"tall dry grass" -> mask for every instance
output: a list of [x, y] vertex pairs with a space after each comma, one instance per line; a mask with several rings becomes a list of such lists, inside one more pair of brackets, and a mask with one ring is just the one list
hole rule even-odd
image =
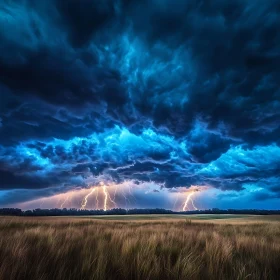
[[118, 279], [159, 279], [163, 280], [176, 279], [280, 279], [280, 228], [279, 223], [266, 223], [242, 225], [233, 225], [193, 223], [186, 221], [109, 221], [75, 218], [0, 218], [0, 280], [17, 279], [21, 280], [68, 279], [82, 280], [89, 279], [103, 280]]

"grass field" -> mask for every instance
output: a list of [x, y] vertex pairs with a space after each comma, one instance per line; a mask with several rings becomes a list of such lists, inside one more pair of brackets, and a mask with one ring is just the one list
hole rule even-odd
[[68, 279], [82, 280], [91, 279], [101, 280], [114, 279], [164, 279], [280, 279], [280, 216], [220, 215], [194, 215], [190, 216], [178, 215], [139, 215], [135, 216], [48, 217], [0, 217], [0, 280], [17, 279], [21, 280]]
[[220, 221], [223, 223], [251, 223], [268, 222], [273, 221], [280, 222], [280, 216], [276, 215], [266, 215], [268, 216], [260, 215], [252, 215], [230, 214], [195, 214], [191, 215], [157, 214], [151, 214], [149, 215], [115, 215], [109, 216], [111, 215], [105, 216], [88, 216], [87, 218], [97, 219], [104, 220], [129, 220], [134, 221], [141, 220], [139, 221], [148, 220], [157, 220], [155, 221], [162, 220], [185, 220], [187, 219], [196, 222], [200, 221], [205, 222], [215, 223]]

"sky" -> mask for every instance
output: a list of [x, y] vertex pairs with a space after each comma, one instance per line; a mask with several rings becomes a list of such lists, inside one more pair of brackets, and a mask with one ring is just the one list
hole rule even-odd
[[175, 210], [246, 208], [280, 209], [280, 2], [276, 0], [235, 1], [123, 0], [110, 1], [86, 0], [1, 0], [0, 8], [0, 207], [19, 207], [23, 209], [72, 207], [85, 209], [138, 208], [163, 208]]

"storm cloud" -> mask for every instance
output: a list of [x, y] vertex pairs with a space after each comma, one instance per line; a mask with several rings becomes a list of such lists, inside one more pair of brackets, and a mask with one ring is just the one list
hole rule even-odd
[[152, 182], [169, 189], [202, 185], [225, 191], [243, 192], [248, 186], [262, 191], [251, 196], [252, 200], [279, 199], [280, 143], [280, 73], [279, 69], [280, 57], [280, 5], [279, 1], [168, 1], [133, 1], [121, 0], [115, 1], [75, 0], [65, 1], [3, 0], [0, 5], [0, 189], [6, 191], [20, 189], [28, 190], [28, 196], [51, 188], [52, 193], [103, 181], [121, 183], [125, 181], [140, 182]]

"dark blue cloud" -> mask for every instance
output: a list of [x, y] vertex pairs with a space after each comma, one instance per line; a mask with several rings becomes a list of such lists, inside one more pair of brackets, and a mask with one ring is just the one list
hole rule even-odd
[[224, 190], [246, 191], [248, 186], [263, 190], [249, 197], [253, 200], [279, 198], [280, 140], [279, 42], [280, 4], [276, 1], [233, 2], [215, 1], [111, 1], [36, 1], [32, 0], [20, 1], [5, 0], [0, 3], [0, 153], [1, 190], [30, 189], [39, 194], [51, 187], [53, 193], [102, 180], [119, 183], [130, 180], [136, 182], [153, 182], [168, 188], [196, 185], [204, 185]]

